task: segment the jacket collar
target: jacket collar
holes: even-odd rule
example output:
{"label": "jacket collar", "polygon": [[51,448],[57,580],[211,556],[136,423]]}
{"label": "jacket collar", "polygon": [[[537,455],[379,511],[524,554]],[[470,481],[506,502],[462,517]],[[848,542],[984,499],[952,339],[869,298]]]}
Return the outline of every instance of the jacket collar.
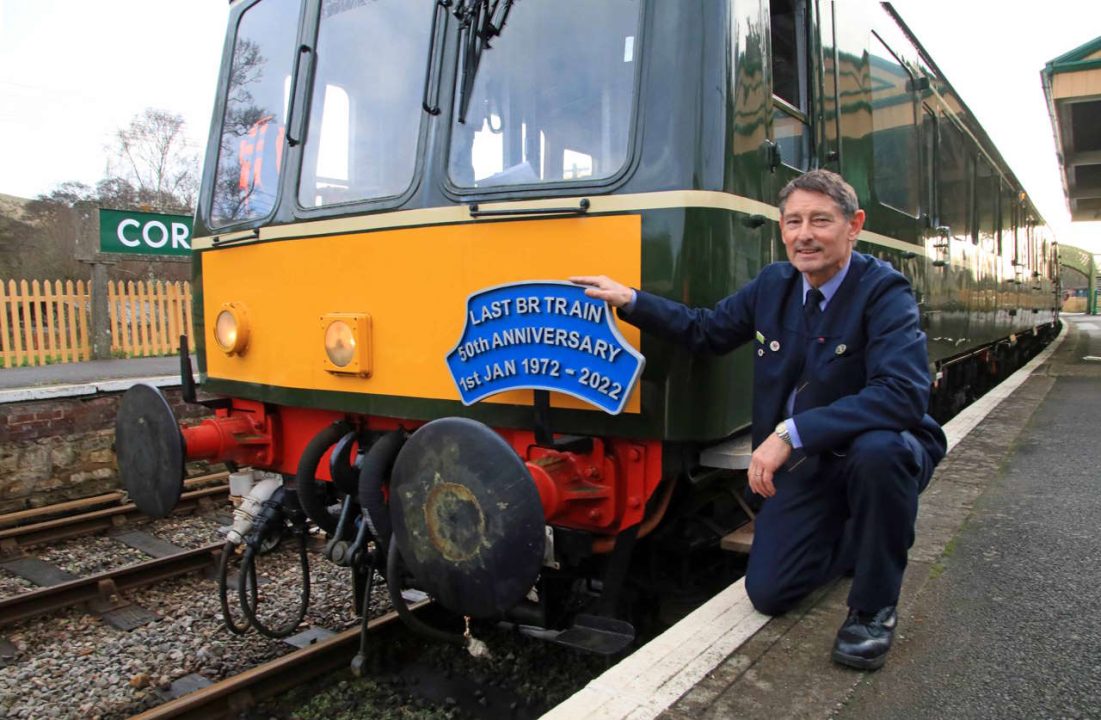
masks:
{"label": "jacket collar", "polygon": [[843,318],[848,314],[843,308],[850,304],[862,277],[868,266],[874,260],[869,256],[854,252],[851,258],[847,274],[828,304],[822,318],[818,331],[819,335],[828,337],[836,334]]}

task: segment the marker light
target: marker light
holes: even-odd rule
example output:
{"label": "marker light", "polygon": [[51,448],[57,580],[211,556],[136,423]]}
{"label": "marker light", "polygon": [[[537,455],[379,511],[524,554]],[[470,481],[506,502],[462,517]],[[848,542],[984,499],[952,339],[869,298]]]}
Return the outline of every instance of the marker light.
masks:
{"label": "marker light", "polygon": [[371,357],[370,316],[363,313],[331,313],[321,317],[321,325],[325,355],[324,365],[326,370],[333,373],[369,376],[371,371],[370,362]]}
{"label": "marker light", "polygon": [[325,347],[328,358],[336,366],[344,368],[355,358],[356,340],[354,330],[344,320],[336,320],[331,322],[325,332]]}
{"label": "marker light", "polygon": [[248,346],[249,336],[249,326],[247,313],[244,304],[234,302],[223,305],[215,321],[214,330],[214,337],[215,341],[222,351],[229,355],[242,355]]}

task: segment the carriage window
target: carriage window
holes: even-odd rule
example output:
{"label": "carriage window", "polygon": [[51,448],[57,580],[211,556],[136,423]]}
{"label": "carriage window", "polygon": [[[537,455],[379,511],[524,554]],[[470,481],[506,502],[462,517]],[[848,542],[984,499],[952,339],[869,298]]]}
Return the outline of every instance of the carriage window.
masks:
{"label": "carriage window", "polygon": [[515,4],[501,33],[481,55],[467,99],[465,117],[460,118],[461,78],[456,81],[456,112],[451,127],[449,175],[458,186],[478,188],[552,182],[588,182],[614,176],[626,162],[635,87],[639,3],[635,0],[605,0],[596,4],[585,0],[530,0]]}
{"label": "carriage window", "polygon": [[919,169],[916,104],[911,88],[912,76],[890,49],[873,33],[872,52],[870,59],[873,133],[873,178],[876,197],[879,202],[913,216],[917,216],[919,203],[919,184],[916,170]]}
{"label": "carriage window", "polygon": [[1005,256],[1006,248],[1012,245],[1012,241],[1014,234],[1014,195],[1012,189],[1003,183],[1001,189],[1001,196],[999,206],[999,222],[997,244],[997,251],[999,255]]}
{"label": "carriage window", "polygon": [[922,160],[922,176],[924,182],[922,188],[922,208],[927,218],[935,224],[940,224],[936,220],[938,212],[935,204],[936,192],[936,176],[935,171],[938,143],[938,130],[936,114],[926,106],[922,107],[922,139],[923,143]]}
{"label": "carriage window", "polygon": [[946,119],[939,123],[940,135],[938,147],[937,184],[939,220],[940,224],[949,227],[953,235],[960,239],[966,239],[970,229],[969,224],[971,193],[971,159],[962,132],[950,121]]}
{"label": "carriage window", "polygon": [[413,79],[423,77],[429,39],[431,6],[400,0],[376,0],[370,3],[350,3],[345,0],[322,0],[317,46],[317,66],[313,86],[308,134],[304,144],[298,200],[306,208],[400,195],[411,183],[415,169],[421,117],[421,83]]}
{"label": "carriage window", "polygon": [[299,0],[269,0],[255,5],[244,13],[239,24],[232,57],[226,102],[221,132],[211,217],[213,225],[218,226],[267,216],[274,208],[285,140],[285,124],[288,86],[291,72],[299,13]]}
{"label": "carriage window", "polygon": [[986,159],[980,158],[976,167],[975,199],[976,211],[976,232],[974,238],[975,242],[986,249],[991,250],[995,247],[995,236],[997,212],[997,207],[1000,185],[1000,179]]}

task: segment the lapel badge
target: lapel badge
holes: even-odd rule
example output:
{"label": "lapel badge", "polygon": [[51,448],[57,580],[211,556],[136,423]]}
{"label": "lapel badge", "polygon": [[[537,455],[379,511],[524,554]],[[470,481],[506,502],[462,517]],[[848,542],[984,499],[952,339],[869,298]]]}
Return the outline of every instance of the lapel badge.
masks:
{"label": "lapel badge", "polygon": [[769,345],[769,349],[774,352],[780,351],[780,344],[777,340],[773,340]]}
{"label": "lapel badge", "polygon": [[757,351],[758,357],[763,357],[765,353],[763,348],[759,348]]}
{"label": "lapel badge", "polygon": [[839,344],[835,349],[835,355],[841,356],[846,352],[847,348],[846,344]]}
{"label": "lapel badge", "polygon": [[756,334],[756,339],[759,343],[764,344],[765,342],[765,337],[760,331],[756,331],[755,336]]}

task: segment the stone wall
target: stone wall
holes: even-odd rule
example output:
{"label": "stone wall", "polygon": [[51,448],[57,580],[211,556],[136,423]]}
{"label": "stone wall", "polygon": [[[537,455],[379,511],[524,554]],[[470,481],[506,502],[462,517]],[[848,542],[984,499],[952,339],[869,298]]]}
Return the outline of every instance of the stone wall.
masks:
{"label": "stone wall", "polygon": [[[97,395],[0,404],[0,513],[13,511],[111,491],[120,488],[113,445],[115,416],[122,393],[106,393]],[[162,389],[178,419],[196,418],[210,414],[206,407],[182,403],[179,389]]]}

